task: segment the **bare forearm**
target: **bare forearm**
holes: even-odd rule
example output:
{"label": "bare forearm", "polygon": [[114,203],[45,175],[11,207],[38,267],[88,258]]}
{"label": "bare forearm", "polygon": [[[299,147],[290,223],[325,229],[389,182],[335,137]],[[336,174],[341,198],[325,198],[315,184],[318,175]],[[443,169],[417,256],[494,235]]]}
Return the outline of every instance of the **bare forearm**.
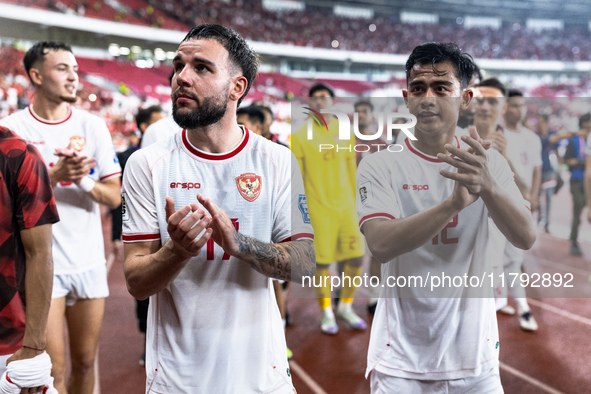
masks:
{"label": "bare forearm", "polygon": [[288,242],[277,244],[268,244],[235,232],[234,238],[238,246],[240,254],[237,257],[251,265],[251,267],[263,275],[277,279],[288,280],[296,282],[300,281],[302,276],[312,276],[315,271],[315,254],[312,240],[301,240]]}
{"label": "bare forearm", "polygon": [[459,211],[453,207],[449,198],[440,203],[426,210],[405,218],[389,220],[387,219],[375,219],[364,224],[363,231],[372,254],[381,264],[386,263],[398,256],[416,249],[430,241],[450,222]]}
{"label": "bare forearm", "polygon": [[519,206],[503,191],[499,185],[496,185],[488,191],[480,195],[486,205],[493,220],[499,229],[512,244],[521,249],[530,249],[536,238],[535,224],[530,211],[524,205]]}
{"label": "bare forearm", "polygon": [[189,260],[187,256],[181,256],[173,251],[170,240],[162,248],[155,250],[158,246],[154,247],[145,254],[132,253],[135,246],[133,243],[125,244],[125,253],[126,257],[124,267],[124,272],[129,293],[136,298],[142,300],[164,289],[180,272],[186,265]]}
{"label": "bare forearm", "polygon": [[104,182],[99,181],[95,183],[93,188],[87,193],[92,199],[100,204],[105,205],[111,209],[117,208],[121,203],[121,193],[119,177],[115,177],[117,178],[112,178]]}
{"label": "bare forearm", "polygon": [[37,349],[44,349],[46,342],[46,329],[52,291],[53,277],[52,242],[52,224],[46,224],[20,231],[21,238],[26,258],[25,295],[26,299],[25,332],[23,345]]}
{"label": "bare forearm", "polygon": [[510,168],[514,175],[514,180],[517,186],[521,193],[525,198],[529,198],[530,190],[523,178],[518,175],[511,162],[508,159],[508,161]]}
{"label": "bare forearm", "polygon": [[34,255],[27,263],[27,269],[25,281],[26,299],[25,333],[23,343],[24,345],[38,349],[44,349],[46,344],[46,329],[49,310],[51,299],[53,279],[53,263],[51,257],[51,251],[49,254],[41,255]]}
{"label": "bare forearm", "polygon": [[532,185],[530,193],[530,198],[536,200],[539,194],[541,183],[541,167],[534,168]]}

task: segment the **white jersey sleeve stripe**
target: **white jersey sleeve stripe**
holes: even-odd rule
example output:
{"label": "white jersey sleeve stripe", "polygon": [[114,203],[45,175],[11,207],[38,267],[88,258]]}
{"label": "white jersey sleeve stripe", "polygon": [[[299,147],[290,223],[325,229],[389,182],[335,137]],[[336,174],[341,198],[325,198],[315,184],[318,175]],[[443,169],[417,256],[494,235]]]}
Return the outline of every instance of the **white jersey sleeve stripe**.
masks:
{"label": "white jersey sleeve stripe", "polygon": [[279,243],[289,242],[292,241],[300,239],[307,239],[314,240],[314,235],[310,233],[299,233],[289,237],[288,237],[278,242]]}
{"label": "white jersey sleeve stripe", "polygon": [[382,218],[389,219],[396,219],[394,216],[387,213],[375,213],[373,214],[367,215],[362,218],[359,222],[359,227],[360,227],[367,221],[374,219]]}
{"label": "white jersey sleeve stripe", "polygon": [[161,238],[160,233],[155,233],[157,234],[145,234],[127,235],[123,234],[121,239],[125,242],[132,242],[145,241],[160,240]]}
{"label": "white jersey sleeve stripe", "polygon": [[117,172],[110,174],[104,176],[99,179],[101,181],[109,179],[116,176],[120,176],[121,174],[120,170],[119,172]]}

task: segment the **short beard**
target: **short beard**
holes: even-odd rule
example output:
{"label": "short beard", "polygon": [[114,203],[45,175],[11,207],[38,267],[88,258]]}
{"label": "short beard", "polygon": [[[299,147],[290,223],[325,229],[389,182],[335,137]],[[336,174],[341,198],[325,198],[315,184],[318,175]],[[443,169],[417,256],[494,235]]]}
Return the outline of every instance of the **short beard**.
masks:
{"label": "short beard", "polygon": [[60,96],[60,99],[65,102],[73,104],[74,102],[75,104],[77,100],[77,96]]}
{"label": "short beard", "polygon": [[188,113],[182,113],[180,112],[175,100],[173,100],[173,109],[172,114],[175,121],[181,128],[188,129],[194,129],[208,126],[217,122],[224,117],[227,109],[228,98],[226,97],[222,103],[215,102],[213,98],[207,98],[203,100],[203,104]]}

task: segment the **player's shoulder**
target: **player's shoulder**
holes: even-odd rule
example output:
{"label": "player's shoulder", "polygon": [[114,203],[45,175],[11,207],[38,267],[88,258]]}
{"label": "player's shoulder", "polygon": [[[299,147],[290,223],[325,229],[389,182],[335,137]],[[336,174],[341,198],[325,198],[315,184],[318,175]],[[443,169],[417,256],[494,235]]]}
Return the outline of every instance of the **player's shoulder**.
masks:
{"label": "player's shoulder", "polygon": [[95,123],[106,126],[105,121],[99,116],[82,109],[72,106],[71,109],[71,119],[74,121],[79,121],[91,124]]}
{"label": "player's shoulder", "polygon": [[152,164],[157,160],[164,157],[168,154],[175,150],[179,147],[178,138],[179,138],[178,133],[169,137],[161,139],[155,143],[151,144],[144,148],[139,149],[132,153],[129,160],[135,157],[137,157],[133,160],[143,160]]}
{"label": "player's shoulder", "polygon": [[151,131],[161,131],[165,130],[169,131],[174,132],[181,130],[181,128],[174,120],[172,116],[167,116],[151,124],[146,128],[146,132]]}
{"label": "player's shoulder", "polygon": [[541,140],[539,136],[539,135],[530,129],[523,126],[522,131],[528,139],[529,140],[536,142],[540,141],[541,144]]}
{"label": "player's shoulder", "polygon": [[292,154],[289,148],[288,149],[285,145],[274,142],[251,131],[249,131],[249,136],[251,147],[254,152],[259,152],[262,154],[267,155],[274,160],[289,159]]}
{"label": "player's shoulder", "polygon": [[389,147],[365,156],[361,161],[358,167],[358,172],[371,171],[387,171],[397,165],[395,164],[407,154],[404,146],[402,150],[396,149],[390,150],[391,145]]}
{"label": "player's shoulder", "polygon": [[10,129],[15,125],[21,122],[27,118],[32,118],[30,113],[28,107],[17,111],[1,119],[0,120],[0,126],[6,127]]}
{"label": "player's shoulder", "polygon": [[0,151],[5,152],[13,150],[13,149],[26,150],[30,144],[24,139],[18,135],[10,129],[4,126],[0,125]]}

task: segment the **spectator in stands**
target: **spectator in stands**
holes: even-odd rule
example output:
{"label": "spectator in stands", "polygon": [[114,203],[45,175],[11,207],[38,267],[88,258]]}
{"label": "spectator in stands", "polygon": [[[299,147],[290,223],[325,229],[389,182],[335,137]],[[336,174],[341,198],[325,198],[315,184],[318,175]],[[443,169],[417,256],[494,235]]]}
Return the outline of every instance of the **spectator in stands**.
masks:
{"label": "spectator in stands", "polygon": [[573,213],[570,237],[571,245],[570,254],[574,256],[582,256],[582,252],[578,243],[578,235],[580,223],[580,217],[586,201],[585,196],[585,174],[586,152],[586,143],[587,137],[591,131],[591,113],[586,113],[579,118],[579,132],[570,139],[564,157],[564,161],[569,167],[571,173],[570,184],[570,188],[573,200]]}

